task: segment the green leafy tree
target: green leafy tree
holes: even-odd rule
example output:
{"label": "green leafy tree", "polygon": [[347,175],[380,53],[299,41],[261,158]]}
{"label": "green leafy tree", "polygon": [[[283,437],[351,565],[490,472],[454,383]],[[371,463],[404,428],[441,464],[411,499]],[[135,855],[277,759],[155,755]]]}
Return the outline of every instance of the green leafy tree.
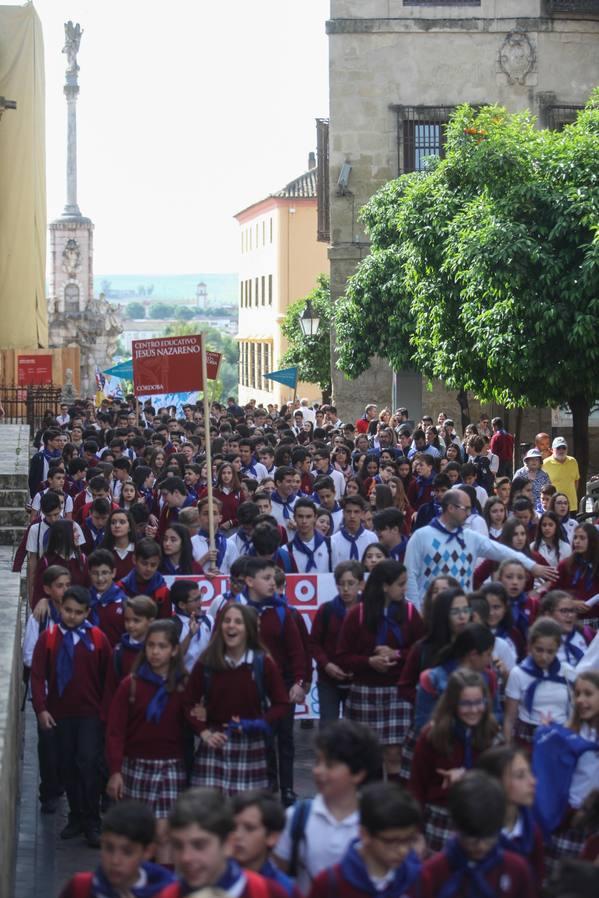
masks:
{"label": "green leafy tree", "polygon": [[573,413],[574,449],[584,482],[588,461],[588,418],[590,407],[599,394],[599,177],[599,90],[595,92],[575,123],[559,132],[537,129],[530,113],[511,115],[500,107],[458,108],[448,127],[445,159],[431,164],[429,170],[401,177],[378,192],[361,212],[372,241],[372,254],[360,264],[335,310],[339,366],[352,378],[365,371],[373,354],[386,358],[396,370],[411,364],[428,376],[441,377],[450,388],[470,390],[481,399],[512,407],[568,404]]}
{"label": "green leafy tree", "polygon": [[238,381],[238,345],[236,339],[213,328],[202,329],[197,323],[187,322],[183,323],[170,324],[165,328],[163,336],[182,336],[203,333],[206,339],[206,344],[208,349],[222,354],[222,358],[218,380],[210,383],[209,388],[211,400],[217,400],[224,396],[233,396],[237,399]]}
{"label": "green leafy tree", "polygon": [[189,321],[194,318],[195,314],[195,310],[189,307],[185,306],[179,306],[176,310],[175,317],[179,320],[185,321]]}
{"label": "green leafy tree", "polygon": [[143,303],[134,301],[128,303],[125,310],[126,317],[130,319],[144,319],[146,316],[146,309]]}
{"label": "green leafy tree", "polygon": [[[330,401],[331,389],[331,367],[330,338],[332,311],[331,307],[330,278],[323,274],[318,277],[317,286],[305,297],[292,304],[288,309],[281,325],[281,329],[288,342],[288,348],[281,360],[281,365],[297,366],[299,379],[307,383],[316,383],[321,388],[324,403]],[[311,301],[313,311],[320,320],[319,331],[315,337],[307,338],[303,335],[299,321],[308,301]]]}
{"label": "green leafy tree", "polygon": [[151,319],[160,320],[174,318],[177,310],[177,306],[158,301],[152,304],[149,310],[149,316]]}

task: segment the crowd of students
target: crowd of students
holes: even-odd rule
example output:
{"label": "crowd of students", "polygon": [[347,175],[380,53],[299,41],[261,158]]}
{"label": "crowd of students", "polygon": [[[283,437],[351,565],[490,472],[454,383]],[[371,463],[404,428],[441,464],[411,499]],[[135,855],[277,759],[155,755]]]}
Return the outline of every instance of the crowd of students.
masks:
{"label": "crowd of students", "polygon": [[[599,532],[593,523],[577,524],[571,500],[541,467],[542,449],[531,450],[512,479],[513,441],[498,418],[469,429],[461,442],[447,417],[410,426],[406,409],[378,414],[371,405],[353,425],[340,422],[335,407],[241,408],[231,401],[213,404],[210,423],[195,406],[184,407],[181,417],[163,409],[76,405],[46,423],[30,465],[31,523],[16,554],[16,570],[27,560],[30,609],[22,652],[38,727],[41,811],[53,815],[64,792],[70,812],[61,839],[83,838],[102,851],[97,872],[75,876],[61,896],[183,896],[210,885],[231,895],[392,896],[535,896],[559,859],[561,875],[576,878],[576,894],[584,895],[587,865],[599,859],[599,564]],[[298,800],[294,787],[294,714],[315,681],[319,714],[313,800]],[[333,574],[338,595],[320,605],[310,627],[286,597],[286,575]],[[198,579],[224,576],[229,587],[203,608]],[[208,478],[212,481],[216,544],[210,544]],[[563,457],[563,439],[557,437],[547,458]],[[203,451],[210,439],[214,466],[208,472]]]}

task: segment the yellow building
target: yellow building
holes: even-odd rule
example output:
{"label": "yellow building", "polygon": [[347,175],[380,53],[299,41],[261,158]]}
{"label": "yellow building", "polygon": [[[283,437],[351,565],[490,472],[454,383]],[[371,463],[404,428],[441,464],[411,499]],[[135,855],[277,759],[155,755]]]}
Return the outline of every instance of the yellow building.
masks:
{"label": "yellow building", "polygon": [[[239,272],[239,401],[242,405],[252,398],[265,406],[270,403],[280,405],[293,398],[293,390],[263,377],[264,373],[284,367],[280,361],[288,345],[281,332],[281,323],[290,304],[307,295],[316,285],[318,275],[329,271],[327,244],[317,242],[317,182],[314,158],[311,153],[309,170],[277,192],[239,212],[235,217],[240,226],[241,254]],[[317,385],[299,383],[298,396],[320,401],[321,393]]]}

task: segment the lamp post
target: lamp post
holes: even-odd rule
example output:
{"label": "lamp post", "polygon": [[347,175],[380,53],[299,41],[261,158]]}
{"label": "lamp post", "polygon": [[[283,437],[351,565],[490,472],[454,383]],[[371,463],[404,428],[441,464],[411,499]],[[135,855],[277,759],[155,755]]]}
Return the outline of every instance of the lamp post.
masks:
{"label": "lamp post", "polygon": [[320,320],[317,314],[313,311],[311,300],[308,300],[304,310],[299,319],[299,322],[303,335],[308,338],[317,336],[319,330]]}

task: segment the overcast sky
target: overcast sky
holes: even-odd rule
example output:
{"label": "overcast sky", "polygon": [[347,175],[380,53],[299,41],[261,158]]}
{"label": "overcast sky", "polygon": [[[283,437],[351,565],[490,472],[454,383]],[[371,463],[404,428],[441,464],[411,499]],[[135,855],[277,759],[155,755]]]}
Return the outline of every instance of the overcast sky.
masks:
{"label": "overcast sky", "polygon": [[78,198],[81,211],[95,222],[95,273],[169,273],[237,271],[239,239],[233,213],[275,191],[307,168],[308,152],[315,148],[315,118],[328,115],[328,52],[325,23],[329,10],[328,0],[170,0],[166,5],[140,0],[34,0],[42,22],[45,46],[48,221],[59,215],[65,205],[66,105],[62,91],[66,63],[63,22],[72,19],[84,28],[79,55],[78,150]]}

